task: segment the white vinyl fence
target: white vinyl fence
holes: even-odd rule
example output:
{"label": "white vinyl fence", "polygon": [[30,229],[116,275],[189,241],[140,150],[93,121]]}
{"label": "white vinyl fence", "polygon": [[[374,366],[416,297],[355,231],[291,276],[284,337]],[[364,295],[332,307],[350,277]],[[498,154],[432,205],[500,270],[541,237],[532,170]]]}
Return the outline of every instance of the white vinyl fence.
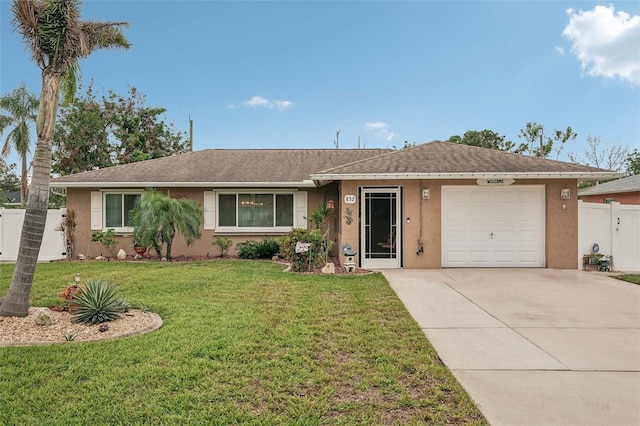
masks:
{"label": "white vinyl fence", "polygon": [[[15,262],[17,259],[19,244],[25,213],[24,209],[0,209],[0,262]],[[64,242],[62,232],[56,230],[59,226],[66,209],[58,209],[56,210],[48,210],[48,212],[42,244],[39,254],[38,261],[42,262],[62,259],[66,257],[66,251]]]}
{"label": "white vinyl fence", "polygon": [[613,257],[613,269],[619,271],[636,272],[640,271],[640,205],[622,205],[616,202],[609,204],[587,203],[580,200],[578,213],[579,235],[578,241],[579,245],[579,268],[582,268],[582,255],[591,254],[594,242],[599,245],[600,253]]}

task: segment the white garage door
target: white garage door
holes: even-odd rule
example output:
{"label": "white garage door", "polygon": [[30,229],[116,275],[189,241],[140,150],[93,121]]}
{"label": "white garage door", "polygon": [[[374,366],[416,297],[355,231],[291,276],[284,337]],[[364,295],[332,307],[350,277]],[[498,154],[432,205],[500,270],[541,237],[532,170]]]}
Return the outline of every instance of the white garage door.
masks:
{"label": "white garage door", "polygon": [[544,185],[518,185],[505,187],[471,186],[442,186],[442,267],[544,267],[545,263],[544,255],[545,241],[544,237],[545,217]]}

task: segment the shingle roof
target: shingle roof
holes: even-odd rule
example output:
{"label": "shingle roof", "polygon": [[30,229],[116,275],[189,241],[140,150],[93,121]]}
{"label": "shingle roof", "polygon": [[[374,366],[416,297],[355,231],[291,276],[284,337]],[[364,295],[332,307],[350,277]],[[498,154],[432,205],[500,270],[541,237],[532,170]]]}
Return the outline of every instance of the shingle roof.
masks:
{"label": "shingle roof", "polygon": [[620,193],[640,191],[640,175],[635,175],[624,178],[600,184],[579,190],[577,194],[581,196],[586,195],[592,195],[612,193]]}
{"label": "shingle roof", "polygon": [[617,176],[614,172],[582,165],[539,158],[465,145],[438,141],[434,141],[399,151],[394,151],[378,156],[348,164],[331,168],[312,175],[312,179],[333,179],[350,175],[392,175],[396,174],[417,175],[498,174],[548,174],[552,175],[567,174],[601,174]]}
{"label": "shingle roof", "polygon": [[367,149],[357,150],[335,149],[211,149],[80,173],[57,178],[51,181],[51,187],[92,186],[109,187],[140,186],[274,186],[278,184],[290,186],[300,185],[313,186],[312,180],[323,181],[343,179],[400,178],[424,178],[500,176],[518,177],[531,176],[602,178],[619,177],[618,173],[582,165],[532,157],[465,145],[435,141],[399,151],[386,149]]}
{"label": "shingle roof", "polygon": [[134,184],[138,186],[196,186],[226,183],[246,184],[263,183],[280,183],[292,185],[306,183],[311,184],[309,177],[311,173],[351,162],[355,159],[365,159],[391,151],[383,149],[365,149],[359,150],[337,149],[209,149],[194,152],[74,174],[52,179],[51,186],[57,187],[74,186],[122,186],[126,184]]}

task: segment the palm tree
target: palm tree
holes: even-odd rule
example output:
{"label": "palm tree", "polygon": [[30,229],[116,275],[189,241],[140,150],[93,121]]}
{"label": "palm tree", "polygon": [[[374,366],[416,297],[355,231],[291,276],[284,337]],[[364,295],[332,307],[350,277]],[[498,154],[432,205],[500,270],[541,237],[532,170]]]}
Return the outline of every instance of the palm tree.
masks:
{"label": "palm tree", "polygon": [[37,143],[33,163],[33,170],[16,265],[8,293],[0,305],[0,316],[27,316],[30,293],[45,226],[49,196],[52,140],[60,88],[66,101],[73,99],[76,87],[76,76],[79,69],[79,59],[87,57],[95,50],[102,48],[128,48],[129,44],[120,29],[128,24],[121,22],[84,22],[80,21],[79,0],[14,0],[11,9],[14,16],[12,23],[27,44],[33,60],[42,70],[42,84],[38,114],[36,122]]}
{"label": "palm tree", "polygon": [[166,244],[166,259],[170,261],[173,241],[177,231],[183,236],[187,245],[200,238],[203,215],[202,206],[196,202],[185,198],[179,198],[175,199],[156,191],[148,190],[142,195],[140,202],[131,213],[131,220],[134,227],[133,238],[136,244],[153,247],[157,257],[161,257],[162,245]]}
{"label": "palm tree", "polygon": [[26,201],[28,188],[27,175],[27,156],[30,151],[31,141],[31,124],[35,124],[37,116],[38,105],[38,101],[36,97],[28,91],[24,83],[10,93],[0,97],[0,108],[6,111],[8,115],[0,115],[0,134],[4,133],[9,127],[14,127],[8,134],[2,147],[0,155],[5,159],[14,147],[19,156],[22,164],[21,177],[21,201],[24,205]]}

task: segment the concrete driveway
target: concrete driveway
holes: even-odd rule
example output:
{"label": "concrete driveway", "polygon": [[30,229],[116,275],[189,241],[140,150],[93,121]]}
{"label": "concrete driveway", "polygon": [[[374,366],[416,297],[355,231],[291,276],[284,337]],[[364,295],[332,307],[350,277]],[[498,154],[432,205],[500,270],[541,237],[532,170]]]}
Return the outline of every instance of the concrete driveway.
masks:
{"label": "concrete driveway", "polygon": [[382,272],[447,366],[479,406],[491,425],[640,425],[640,286],[616,280],[599,273],[570,270],[530,269],[444,269],[440,270],[387,270]]}

